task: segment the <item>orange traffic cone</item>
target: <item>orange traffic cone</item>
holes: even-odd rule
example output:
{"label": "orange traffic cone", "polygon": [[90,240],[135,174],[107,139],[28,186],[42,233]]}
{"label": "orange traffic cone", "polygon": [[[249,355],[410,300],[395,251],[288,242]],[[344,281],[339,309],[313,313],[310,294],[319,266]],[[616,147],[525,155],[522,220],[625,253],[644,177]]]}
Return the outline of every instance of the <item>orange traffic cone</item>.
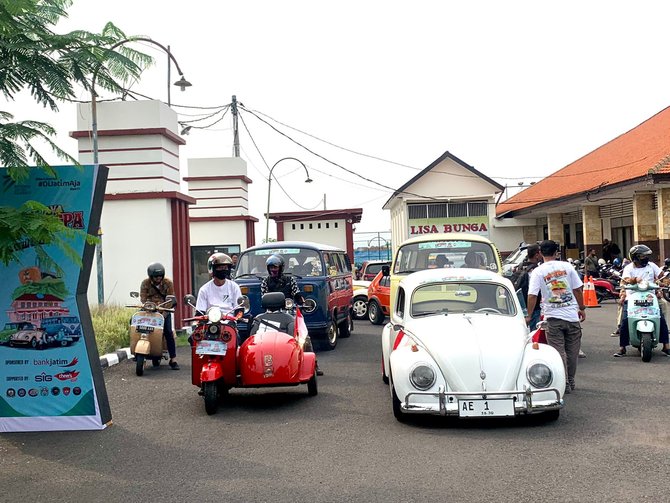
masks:
{"label": "orange traffic cone", "polygon": [[598,304],[594,285],[591,277],[587,275],[583,291],[584,303],[587,308],[602,307]]}

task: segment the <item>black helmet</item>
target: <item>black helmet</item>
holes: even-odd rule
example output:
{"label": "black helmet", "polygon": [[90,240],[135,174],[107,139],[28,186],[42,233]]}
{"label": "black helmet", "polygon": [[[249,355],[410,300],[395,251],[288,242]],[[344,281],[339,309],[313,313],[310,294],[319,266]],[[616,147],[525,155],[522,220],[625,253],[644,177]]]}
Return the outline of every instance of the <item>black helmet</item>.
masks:
{"label": "black helmet", "polygon": [[227,254],[221,253],[213,253],[209,258],[207,264],[208,268],[208,272],[211,274],[213,271],[215,266],[220,265],[228,265],[230,270],[232,266],[232,262],[231,258]]}
{"label": "black helmet", "polygon": [[148,265],[147,272],[148,277],[152,278],[157,277],[165,277],[165,269],[163,265],[157,262],[155,262]]}
{"label": "black helmet", "polygon": [[639,261],[645,257],[649,258],[652,254],[652,250],[646,245],[640,244],[641,245],[636,245],[630,248],[629,257],[631,261]]}
{"label": "black helmet", "polygon": [[270,269],[271,266],[275,266],[279,268],[278,276],[281,276],[283,274],[284,266],[284,262],[283,258],[279,255],[271,255],[266,262],[266,268],[269,275],[272,275]]}

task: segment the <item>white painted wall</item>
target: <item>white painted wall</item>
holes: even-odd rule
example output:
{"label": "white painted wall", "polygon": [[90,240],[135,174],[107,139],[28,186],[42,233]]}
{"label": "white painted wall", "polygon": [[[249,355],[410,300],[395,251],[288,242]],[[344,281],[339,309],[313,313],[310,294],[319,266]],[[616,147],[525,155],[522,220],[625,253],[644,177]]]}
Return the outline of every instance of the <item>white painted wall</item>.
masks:
{"label": "white painted wall", "polygon": [[202,222],[190,222],[190,238],[191,246],[223,245],[224,244],[239,245],[242,250],[246,249],[246,221],[224,221],[220,222],[214,221],[206,221]]}
{"label": "white painted wall", "polygon": [[[169,200],[163,199],[105,201],[101,219],[105,302],[122,305],[130,301],[129,291],[139,291],[141,281],[146,277],[146,268],[150,262],[160,262],[165,266],[167,276],[172,278],[173,259],[172,254],[171,208]],[[96,261],[94,258],[88,292],[89,303],[96,304],[98,298]]]}
{"label": "white painted wall", "polygon": [[[330,245],[346,250],[346,223],[345,219],[332,219],[328,220],[307,221],[301,220],[293,222],[284,222],[284,240],[289,241],[307,241]],[[328,223],[328,228],[325,227]],[[319,230],[319,223],[321,227]]]}

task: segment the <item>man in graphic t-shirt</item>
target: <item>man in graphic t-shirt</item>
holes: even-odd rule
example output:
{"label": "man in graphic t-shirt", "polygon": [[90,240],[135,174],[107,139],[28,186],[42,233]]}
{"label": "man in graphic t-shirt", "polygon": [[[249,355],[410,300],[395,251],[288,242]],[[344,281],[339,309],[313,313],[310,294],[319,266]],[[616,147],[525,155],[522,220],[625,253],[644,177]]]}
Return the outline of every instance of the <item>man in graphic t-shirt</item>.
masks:
{"label": "man in graphic t-shirt", "polygon": [[[566,387],[565,392],[569,393],[575,389],[575,377],[582,333],[580,322],[585,321],[585,309],[582,290],[583,284],[572,265],[556,259],[559,248],[559,244],[551,240],[545,240],[540,245],[540,252],[543,257],[544,263],[533,270],[530,276],[527,307],[529,313],[533,312],[537,301],[538,293],[541,293],[544,318],[547,322],[546,336],[548,344],[555,348],[562,357],[566,372]],[[528,316],[525,321],[530,321]]]}

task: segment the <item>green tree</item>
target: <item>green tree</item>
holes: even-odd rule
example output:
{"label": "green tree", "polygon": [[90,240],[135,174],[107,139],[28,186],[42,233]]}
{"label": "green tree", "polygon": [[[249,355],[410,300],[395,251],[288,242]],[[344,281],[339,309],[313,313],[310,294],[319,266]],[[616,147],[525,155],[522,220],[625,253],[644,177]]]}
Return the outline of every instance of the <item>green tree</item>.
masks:
{"label": "green tree", "polygon": [[[138,78],[144,68],[152,63],[152,58],[142,53],[123,46],[109,51],[110,46],[129,37],[111,23],[106,24],[100,34],[79,30],[61,34],[54,31],[58,22],[67,16],[66,9],[71,6],[72,0],[0,0],[0,92],[10,102],[19,92],[28,91],[35,101],[54,112],[58,112],[58,104],[75,99],[77,91],[82,88],[90,91],[92,77],[96,71],[96,87],[120,93],[128,80]],[[55,177],[55,173],[39,149],[48,148],[59,158],[73,164],[78,163],[52,140],[56,132],[49,124],[34,120],[14,121],[13,115],[0,109],[0,166],[6,166],[10,184],[28,179],[32,170],[39,169]],[[18,208],[0,205],[0,263],[7,264],[18,259],[19,243],[31,242],[42,261],[49,262],[49,257],[43,248],[48,245],[60,246],[73,260],[79,260],[65,240],[73,231],[65,227],[59,217],[53,214],[43,205],[35,201],[30,201]]]}

